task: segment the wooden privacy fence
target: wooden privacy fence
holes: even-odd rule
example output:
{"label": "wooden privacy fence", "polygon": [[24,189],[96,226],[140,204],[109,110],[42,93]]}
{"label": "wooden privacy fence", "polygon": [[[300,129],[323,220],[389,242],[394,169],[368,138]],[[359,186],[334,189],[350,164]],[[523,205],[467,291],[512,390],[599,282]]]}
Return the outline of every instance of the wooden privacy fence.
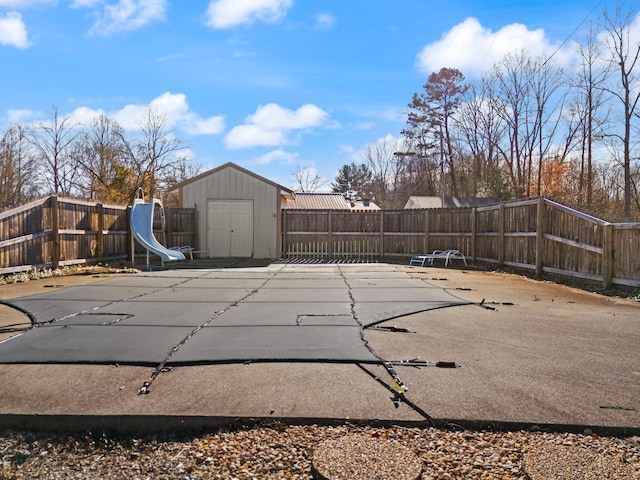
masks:
{"label": "wooden privacy fence", "polygon": [[[77,264],[106,262],[130,258],[132,245],[129,223],[130,207],[49,196],[17,208],[0,213],[0,274],[24,271],[48,267],[53,268]],[[161,217],[158,213],[154,219],[155,236],[162,242],[165,237],[167,245],[193,245],[195,240],[195,209],[165,209],[166,229],[164,235],[161,229]],[[136,253],[142,253],[146,250],[135,244]]]}
{"label": "wooden privacy fence", "polygon": [[[282,215],[282,256],[289,258],[382,260],[386,259],[407,260],[411,255],[439,250],[458,249],[473,261],[502,265],[599,281],[605,285],[616,284],[640,287],[640,223],[609,223],[543,198],[470,209],[443,209],[384,211],[361,213],[334,211],[285,210]],[[129,224],[130,207],[67,199],[51,196],[0,214],[0,274],[76,264],[105,262],[130,258],[132,245]],[[165,209],[166,229],[161,231],[159,216],[154,223],[156,238],[166,241],[166,246],[196,245],[195,209]],[[144,253],[142,247],[135,245],[136,253]]]}
{"label": "wooden privacy fence", "polygon": [[533,199],[469,209],[439,209],[384,211],[361,213],[334,211],[283,210],[282,218],[282,245],[284,257],[306,259],[357,259],[366,260],[399,259],[408,260],[411,255],[439,250],[458,249],[473,261],[533,270],[539,275],[544,272],[598,281],[607,286],[613,283],[630,286],[640,286],[640,223],[609,223],[541,197]]}

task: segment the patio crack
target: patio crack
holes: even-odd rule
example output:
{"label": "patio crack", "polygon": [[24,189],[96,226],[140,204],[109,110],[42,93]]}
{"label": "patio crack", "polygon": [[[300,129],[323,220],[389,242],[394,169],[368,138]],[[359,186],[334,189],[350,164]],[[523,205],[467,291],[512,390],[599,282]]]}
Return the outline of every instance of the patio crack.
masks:
{"label": "patio crack", "polygon": [[405,395],[408,389],[393,368],[392,363],[382,358],[372,347],[364,335],[364,326],[359,319],[355,309],[356,303],[351,286],[339,265],[337,265],[338,271],[347,288],[347,292],[350,299],[350,311],[353,319],[360,327],[360,336],[365,346],[371,353],[374,357],[378,358],[381,365],[385,367],[387,373],[391,376],[392,380],[390,384],[385,382],[372,372],[362,366],[362,364],[355,362],[356,366],[365,372],[379,383],[389,390],[394,396],[392,399],[397,408],[398,402],[403,402],[413,410],[428,421],[431,426],[435,426],[433,420],[427,413],[414,403],[407,399]]}

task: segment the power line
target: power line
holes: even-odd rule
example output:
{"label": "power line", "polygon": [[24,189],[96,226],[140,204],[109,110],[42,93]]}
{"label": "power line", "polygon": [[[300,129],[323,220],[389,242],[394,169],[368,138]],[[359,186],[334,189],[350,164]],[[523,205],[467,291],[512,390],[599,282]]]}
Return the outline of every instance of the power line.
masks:
{"label": "power line", "polygon": [[603,0],[599,0],[589,12],[575,28],[571,32],[542,64],[535,73],[534,75],[538,73],[564,46],[574,35],[582,26],[592,15],[595,10],[602,4]]}

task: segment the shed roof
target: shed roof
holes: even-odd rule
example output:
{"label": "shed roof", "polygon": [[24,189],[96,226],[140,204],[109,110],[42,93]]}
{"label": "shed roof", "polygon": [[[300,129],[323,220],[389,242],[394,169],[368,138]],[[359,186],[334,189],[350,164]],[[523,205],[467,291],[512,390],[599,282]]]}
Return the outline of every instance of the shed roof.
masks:
{"label": "shed roof", "polygon": [[414,209],[437,208],[442,208],[442,203],[441,198],[436,196],[410,196],[405,205],[403,209]]}
{"label": "shed roof", "polygon": [[253,177],[278,189],[287,197],[295,195],[293,190],[278,184],[270,180],[231,162],[229,162],[220,166],[193,177],[182,182],[175,186],[172,190],[178,190],[189,184],[216,173],[227,168],[233,168]]}
{"label": "shed roof", "polygon": [[373,202],[369,200],[356,200],[350,202],[351,210],[353,212],[369,212],[382,210],[379,206]]}
{"label": "shed roof", "polygon": [[403,209],[416,209],[439,208],[465,208],[497,204],[501,201],[499,198],[489,197],[444,197],[444,205],[441,198],[436,196],[435,196],[410,196]]}
{"label": "shed roof", "polygon": [[341,193],[295,193],[295,198],[288,198],[286,202],[283,206],[284,209],[324,210],[351,210],[350,204]]}

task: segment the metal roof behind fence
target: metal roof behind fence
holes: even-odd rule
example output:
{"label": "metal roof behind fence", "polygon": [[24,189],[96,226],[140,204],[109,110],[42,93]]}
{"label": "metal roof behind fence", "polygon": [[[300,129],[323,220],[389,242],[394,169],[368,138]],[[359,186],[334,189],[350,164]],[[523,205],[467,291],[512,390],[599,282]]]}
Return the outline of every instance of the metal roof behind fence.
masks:
{"label": "metal roof behind fence", "polygon": [[296,193],[294,199],[288,199],[283,206],[284,209],[296,209],[319,210],[351,210],[350,204],[341,193]]}

